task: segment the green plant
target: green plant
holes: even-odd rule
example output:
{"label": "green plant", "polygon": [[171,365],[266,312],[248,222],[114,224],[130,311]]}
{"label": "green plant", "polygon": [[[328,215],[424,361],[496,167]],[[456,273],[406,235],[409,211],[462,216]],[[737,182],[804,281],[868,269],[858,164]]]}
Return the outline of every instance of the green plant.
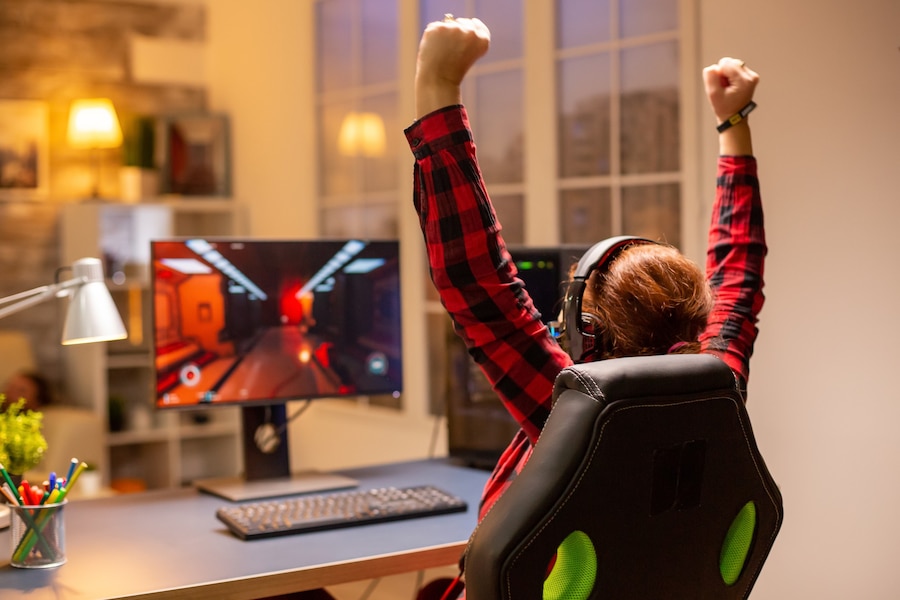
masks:
{"label": "green plant", "polygon": [[[47,448],[47,443],[42,433],[42,423],[43,415],[40,411],[24,410],[25,401],[22,399],[17,402],[9,405],[0,415],[0,462],[10,474],[21,475],[38,464],[41,460]],[[5,399],[4,395],[0,394],[0,405]]]}
{"label": "green plant", "polygon": [[155,165],[155,140],[154,121],[153,117],[139,116],[132,119],[125,128],[123,144],[123,165],[139,167],[143,169],[153,169]]}

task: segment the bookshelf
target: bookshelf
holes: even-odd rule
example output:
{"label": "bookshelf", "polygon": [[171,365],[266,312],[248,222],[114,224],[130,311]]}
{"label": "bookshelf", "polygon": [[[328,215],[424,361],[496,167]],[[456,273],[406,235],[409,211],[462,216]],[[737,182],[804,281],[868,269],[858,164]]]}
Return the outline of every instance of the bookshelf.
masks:
{"label": "bookshelf", "polygon": [[105,462],[99,466],[105,485],[158,489],[181,487],[198,478],[237,475],[241,468],[239,411],[228,408],[205,412],[155,410],[150,285],[150,239],[189,236],[226,236],[243,234],[246,221],[243,206],[231,199],[215,198],[168,199],[134,204],[90,201],[63,206],[60,227],[61,265],[68,265],[78,258],[93,256],[103,259],[107,282],[130,336],[126,340],[102,344],[62,347],[66,396],[73,403],[93,409],[113,426],[105,431]]}

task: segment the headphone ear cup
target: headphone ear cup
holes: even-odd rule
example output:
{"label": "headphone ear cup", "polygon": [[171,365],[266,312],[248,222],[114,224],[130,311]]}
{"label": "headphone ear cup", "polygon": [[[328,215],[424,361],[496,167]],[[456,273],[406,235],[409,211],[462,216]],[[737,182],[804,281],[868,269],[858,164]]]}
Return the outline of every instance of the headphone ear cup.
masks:
{"label": "headphone ear cup", "polygon": [[581,312],[581,330],[578,334],[581,336],[582,341],[581,345],[582,347],[581,360],[595,359],[604,347],[601,325],[599,319],[592,314]]}

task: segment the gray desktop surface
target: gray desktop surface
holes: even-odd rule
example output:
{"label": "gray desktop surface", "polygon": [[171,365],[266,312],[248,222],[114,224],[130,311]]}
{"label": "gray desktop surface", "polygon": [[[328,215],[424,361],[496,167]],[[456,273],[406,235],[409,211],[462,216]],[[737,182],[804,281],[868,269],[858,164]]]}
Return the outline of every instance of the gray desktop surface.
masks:
{"label": "gray desktop surface", "polygon": [[250,541],[238,540],[215,517],[216,508],[229,503],[221,498],[190,489],[129,495],[101,499],[73,501],[66,508],[67,563],[51,570],[23,570],[9,566],[10,545],[9,530],[0,532],[0,597],[4,600],[99,600],[105,598],[252,598],[254,593],[268,595],[336,583],[336,578],[366,578],[423,568],[438,558],[453,563],[476,522],[477,506],[488,472],[455,466],[443,460],[425,460],[353,469],[340,472],[359,481],[361,488],[433,484],[465,499],[469,504],[468,512]]}

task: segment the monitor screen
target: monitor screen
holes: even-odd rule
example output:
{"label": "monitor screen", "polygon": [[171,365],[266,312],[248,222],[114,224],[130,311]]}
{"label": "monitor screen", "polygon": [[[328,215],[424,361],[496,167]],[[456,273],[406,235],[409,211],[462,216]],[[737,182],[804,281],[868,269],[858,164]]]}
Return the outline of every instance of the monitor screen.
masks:
{"label": "monitor screen", "polygon": [[161,408],[282,403],[289,400],[379,394],[398,394],[402,388],[399,261],[397,241],[331,240],[296,241],[236,239],[186,239],[151,241],[156,403]]}
{"label": "monitor screen", "polygon": [[156,406],[161,410],[237,406],[241,409],[243,473],[236,477],[210,478],[193,482],[198,489],[235,501],[356,486],[356,481],[342,475],[311,471],[295,473],[290,467],[286,407],[287,401],[381,394],[399,394],[402,387],[399,246],[397,241],[329,240],[184,239],[151,241]]}

